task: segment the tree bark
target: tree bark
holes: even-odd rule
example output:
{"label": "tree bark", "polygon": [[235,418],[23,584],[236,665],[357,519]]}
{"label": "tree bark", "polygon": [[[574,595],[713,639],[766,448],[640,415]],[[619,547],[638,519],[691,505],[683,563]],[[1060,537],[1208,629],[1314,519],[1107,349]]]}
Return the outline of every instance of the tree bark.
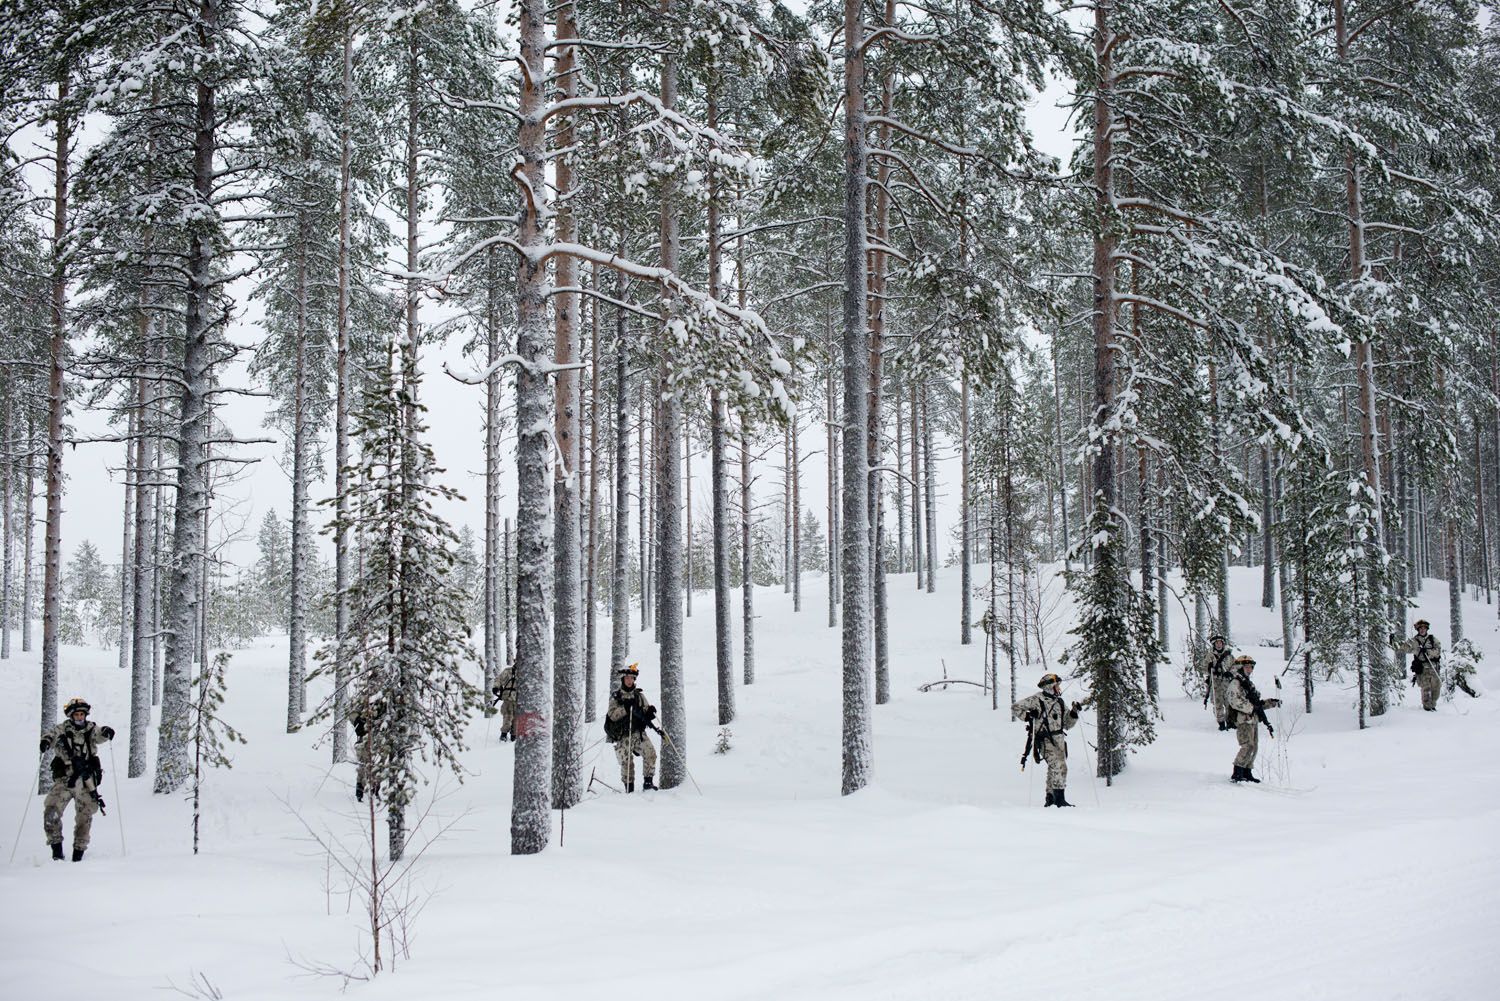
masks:
{"label": "tree bark", "polygon": [[[686,757],[688,750],[682,653],[683,607],[683,535],[681,470],[676,443],[683,435],[682,402],[664,359],[661,370],[660,417],[661,441],[658,448],[662,461],[659,486],[661,506],[660,541],[661,597],[657,615],[660,625],[661,707],[664,748],[660,764],[660,788],[671,789],[688,779]],[[663,186],[660,223],[661,265],[667,272],[678,272],[680,247],[677,188],[670,180]],[[660,102],[670,111],[677,107],[677,59],[671,52],[662,59]],[[677,0],[661,0],[662,21],[672,23],[676,16]]]}
{"label": "tree bark", "polygon": [[335,552],[334,601],[335,659],[333,733],[331,755],[335,764],[347,758],[348,683],[350,671],[347,637],[349,626],[349,537],[346,523],[350,515],[346,467],[349,463],[349,413],[352,391],[350,332],[353,125],[351,119],[354,101],[353,52],[353,24],[343,25],[340,118],[340,157],[338,291],[336,345],[335,482],[336,523],[333,531]]}
{"label": "tree bark", "polygon": [[[620,672],[626,665],[629,652],[629,584],[628,579],[630,492],[630,440],[629,429],[630,407],[628,372],[629,355],[627,346],[628,314],[624,308],[616,307],[615,373],[615,394],[614,527],[611,596],[613,606],[611,614],[611,672],[607,687],[612,691],[617,685]],[[615,299],[623,302],[625,283],[622,273],[617,271],[615,275]]]}
{"label": "tree bark", "polygon": [[[580,636],[580,517],[579,378],[575,369],[561,368],[556,372],[555,434],[559,457],[554,469],[555,518],[554,523],[554,675],[552,801],[555,809],[570,808],[582,798],[584,780],[581,773],[583,688]],[[579,356],[579,325],[578,294],[560,290],[554,294],[556,364],[572,366]],[[565,100],[577,96],[576,50],[565,41],[577,37],[574,3],[566,2],[556,9],[558,47],[554,66]],[[554,174],[559,195],[555,217],[557,240],[566,243],[575,242],[577,223],[568,197],[574,185],[571,155],[564,153],[555,158]],[[559,290],[577,286],[577,262],[568,254],[556,257],[556,285]],[[571,115],[559,118],[557,148],[568,151],[576,140]]]}
{"label": "tree bark", "polygon": [[844,59],[845,163],[844,186],[845,251],[844,256],[842,354],[844,370],[843,447],[843,513],[842,744],[842,794],[847,795],[862,789],[871,779],[874,755],[871,736],[870,555],[867,497],[869,467],[867,441],[869,366],[869,341],[867,325],[866,212],[868,154],[863,86],[865,71],[864,28],[860,0],[844,0]]}
{"label": "tree bark", "polygon": [[[64,387],[64,372],[67,343],[66,305],[67,277],[64,248],[68,224],[69,198],[69,162],[73,121],[66,108],[70,83],[66,70],[59,84],[55,131],[51,297],[51,330],[49,343],[48,414],[48,456],[46,486],[46,530],[44,550],[42,681],[39,730],[44,733],[53,725],[58,713],[59,657],[59,633],[61,618],[61,524],[63,485],[62,458],[66,397]],[[44,792],[51,784],[45,761],[38,772],[38,793]]]}
{"label": "tree bark", "polygon": [[522,179],[519,210],[522,251],[518,256],[518,321],[517,352],[523,363],[517,374],[517,605],[515,754],[510,845],[513,855],[542,852],[550,838],[552,655],[551,627],[553,515],[548,481],[551,470],[553,402],[550,379],[537,367],[549,361],[554,342],[548,321],[546,264],[538,256],[545,243],[547,192],[545,173],[545,128],[541,114],[545,101],[546,14],[542,0],[519,0],[519,20],[521,74],[518,149]]}
{"label": "tree bark", "polygon": [[[202,572],[203,542],[201,516],[206,500],[203,447],[207,439],[212,358],[214,234],[203,219],[190,228],[187,261],[187,288],[177,449],[178,470],[174,511],[170,589],[165,636],[158,748],[154,792],[174,793],[192,772],[187,757],[191,668],[191,641],[198,603],[198,574]],[[193,160],[193,194],[203,213],[212,212],[217,118],[217,90],[207,77],[200,77],[196,90]],[[200,15],[204,36],[213,41],[219,30],[220,0],[201,0]]]}

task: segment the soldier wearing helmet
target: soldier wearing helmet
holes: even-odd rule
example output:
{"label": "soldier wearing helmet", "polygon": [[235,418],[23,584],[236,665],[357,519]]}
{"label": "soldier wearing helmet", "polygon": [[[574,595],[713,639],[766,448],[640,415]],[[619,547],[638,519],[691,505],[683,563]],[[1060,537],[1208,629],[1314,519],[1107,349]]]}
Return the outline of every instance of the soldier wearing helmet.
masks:
{"label": "soldier wearing helmet", "polygon": [[1068,708],[1061,697],[1061,679],[1057,674],[1047,673],[1038,681],[1041,691],[1012,704],[1012,718],[1024,718],[1030,726],[1030,750],[1037,764],[1045,760],[1047,767],[1046,799],[1043,806],[1072,807],[1064,798],[1067,772],[1065,731],[1077,725],[1081,703],[1075,702]]}
{"label": "soldier wearing helmet", "polygon": [[45,799],[43,811],[44,832],[54,860],[63,860],[62,814],[69,801],[74,805],[74,835],[72,861],[81,861],[89,843],[93,815],[105,807],[97,791],[102,775],[102,765],[96,753],[96,744],[114,738],[115,730],[108,726],[97,726],[87,718],[92,706],[81,698],[73,698],[64,707],[65,719],[41,737],[41,753],[53,752],[50,768],[53,784]]}
{"label": "soldier wearing helmet", "polygon": [[1274,731],[1264,713],[1264,709],[1280,707],[1281,699],[1262,699],[1250,677],[1256,662],[1249,656],[1235,657],[1234,668],[1225,689],[1228,721],[1235,727],[1238,740],[1238,751],[1233,761],[1232,782],[1246,781],[1259,783],[1252,770],[1258,750],[1258,728],[1263,721],[1274,738]]}
{"label": "soldier wearing helmet", "polygon": [[1210,638],[1210,646],[1203,663],[1205,682],[1204,706],[1212,700],[1213,710],[1220,731],[1231,729],[1227,716],[1227,705],[1225,699],[1225,690],[1233,672],[1233,656],[1227,645],[1227,639],[1221,635],[1215,635]]}
{"label": "soldier wearing helmet", "polygon": [[646,731],[655,728],[653,722],[658,712],[636,684],[639,675],[639,665],[632,663],[620,671],[620,686],[611,696],[605,720],[606,739],[614,743],[621,770],[621,780],[627,794],[635,791],[635,757],[641,757],[643,772],[643,790],[654,790],[657,753]]}
{"label": "soldier wearing helmet", "polygon": [[1397,645],[1397,651],[1411,655],[1410,667],[1413,684],[1418,686],[1421,694],[1422,706],[1425,711],[1436,711],[1436,704],[1441,688],[1441,676],[1440,672],[1441,650],[1440,642],[1429,633],[1430,623],[1425,619],[1418,619],[1414,624],[1416,635],[1403,643]]}
{"label": "soldier wearing helmet", "polygon": [[515,740],[515,723],[517,690],[518,690],[513,662],[500,672],[491,691],[501,710],[502,726],[499,739],[503,742]]}

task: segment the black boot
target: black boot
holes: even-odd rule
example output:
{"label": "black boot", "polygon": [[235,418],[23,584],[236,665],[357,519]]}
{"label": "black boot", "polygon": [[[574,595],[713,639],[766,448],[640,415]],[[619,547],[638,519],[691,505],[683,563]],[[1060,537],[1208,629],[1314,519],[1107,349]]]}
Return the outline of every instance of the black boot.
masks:
{"label": "black boot", "polygon": [[63,860],[64,856],[63,847],[61,842],[51,843],[51,856],[53,860]]}
{"label": "black boot", "polygon": [[72,851],[71,860],[76,863],[81,861],[84,855],[85,849],[81,848],[75,846]]}
{"label": "black boot", "polygon": [[1075,805],[1066,801],[1065,797],[1065,793],[1063,789],[1057,789],[1054,793],[1054,805],[1058,807],[1074,807]]}
{"label": "black boot", "polygon": [[1243,781],[1245,769],[1240,766],[1233,766],[1233,770],[1231,778],[1231,782],[1238,782]]}
{"label": "black boot", "polygon": [[624,791],[627,793],[633,793],[635,790],[635,784],[633,778],[632,779],[624,783]]}
{"label": "black boot", "polygon": [[1046,792],[1046,797],[1043,808],[1055,805],[1055,794],[1053,790],[1049,789]]}
{"label": "black boot", "polygon": [[1243,780],[1259,784],[1261,780],[1255,777],[1249,767],[1245,767],[1242,771],[1242,776]]}
{"label": "black boot", "polygon": [[648,776],[643,779],[643,791],[653,791],[657,788],[654,783],[652,778]]}

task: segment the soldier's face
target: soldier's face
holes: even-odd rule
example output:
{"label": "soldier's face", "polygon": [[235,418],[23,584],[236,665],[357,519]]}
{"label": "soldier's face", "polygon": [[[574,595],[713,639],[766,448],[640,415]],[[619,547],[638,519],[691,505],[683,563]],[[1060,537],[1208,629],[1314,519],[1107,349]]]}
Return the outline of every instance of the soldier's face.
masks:
{"label": "soldier's face", "polygon": [[1419,635],[1425,635],[1428,631],[1428,627],[1424,624],[1416,626],[1416,630]]}
{"label": "soldier's face", "polygon": [[87,714],[82,710],[76,710],[71,715],[71,719],[75,725],[82,725],[85,723]]}
{"label": "soldier's face", "polygon": [[1220,640],[1215,640],[1213,643],[1213,649],[1218,652],[1222,652],[1224,648],[1224,642]]}
{"label": "soldier's face", "polygon": [[622,688],[631,689],[635,686],[635,676],[626,674],[622,677],[621,682]]}

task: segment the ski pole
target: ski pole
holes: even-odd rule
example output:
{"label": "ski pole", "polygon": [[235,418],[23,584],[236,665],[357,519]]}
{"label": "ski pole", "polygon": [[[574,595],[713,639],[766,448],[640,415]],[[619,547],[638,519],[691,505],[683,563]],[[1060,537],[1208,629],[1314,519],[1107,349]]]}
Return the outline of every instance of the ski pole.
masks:
{"label": "ski pole", "polygon": [[25,805],[23,809],[23,813],[14,844],[8,860],[8,864],[13,862],[23,832],[26,819],[29,813],[29,804],[34,795],[31,791],[32,785],[32,779],[28,775]]}
{"label": "ski pole", "polygon": [[672,738],[661,728],[653,724],[648,724],[650,728],[662,736],[666,744],[668,745],[701,796],[702,791],[692,774],[684,758],[678,751]]}
{"label": "ski pole", "polygon": [[115,757],[113,751],[113,740],[109,742],[111,761],[112,782],[117,805],[117,822],[120,834],[122,857],[127,856],[123,826],[123,821],[120,805],[122,801],[118,789],[118,772],[115,765]]}

